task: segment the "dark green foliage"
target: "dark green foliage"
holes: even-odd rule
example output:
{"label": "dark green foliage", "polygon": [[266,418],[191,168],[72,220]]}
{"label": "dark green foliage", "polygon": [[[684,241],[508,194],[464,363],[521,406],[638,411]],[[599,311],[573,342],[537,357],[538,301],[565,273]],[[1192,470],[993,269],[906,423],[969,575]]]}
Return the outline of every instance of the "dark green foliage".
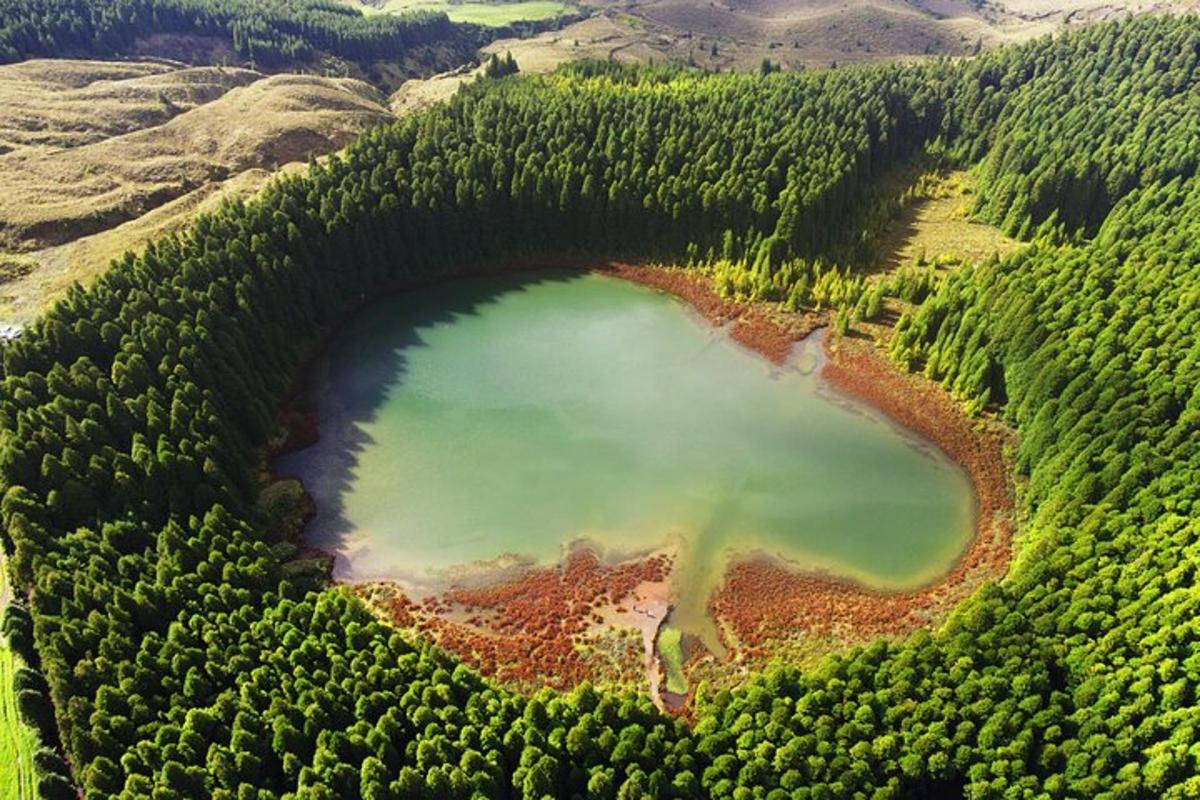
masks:
{"label": "dark green foliage", "polygon": [[71,783],[68,776],[58,773],[45,773],[38,778],[37,789],[39,800],[76,800],[77,796],[76,790]]}
{"label": "dark green foliage", "polygon": [[354,61],[402,58],[409,48],[453,37],[457,31],[444,14],[418,13],[399,16],[384,14],[365,16],[359,10],[336,0],[0,0],[0,63],[39,56],[114,56],[129,52],[136,39],[151,34],[182,34],[225,38],[238,54],[265,66],[309,60],[319,52]]}
{"label": "dark green foliage", "polygon": [[69,770],[65,762],[59,754],[53,750],[48,748],[41,748],[34,755],[34,763],[37,770],[40,775],[56,774],[65,777],[69,777]]}
{"label": "dark green foliage", "polygon": [[1193,24],[1161,26],[1152,35],[1116,36],[1111,26],[1098,26],[1067,37],[1048,38],[983,59],[957,110],[968,137],[962,141],[964,151],[982,159],[978,208],[985,217],[1021,239],[1057,227],[1070,234],[1092,235],[1120,199],[1136,188],[1194,176],[1200,151],[1195,142],[1200,129],[1193,82],[1200,44]]}
{"label": "dark green foliage", "polygon": [[[1197,116],[1178,107],[1196,93],[1200,21],[1156,18],[1100,27],[969,61],[751,78],[586,63],[545,79],[484,81],[429,113],[374,131],[303,178],[284,178],[257,201],[229,206],[118,264],[89,290],[77,290],[0,354],[0,525],[14,546],[13,571],[32,591],[33,633],[65,748],[85,797],[343,798],[596,797],[840,798],[1195,797],[1200,791],[1196,721],[1200,667],[1195,586],[1200,552],[1200,184],[1191,172]],[[426,644],[397,635],[343,590],[314,591],[281,567],[264,528],[252,474],[257,447],[274,433],[276,404],[316,333],[362,292],[386,282],[448,274],[461,263],[571,249],[729,262],[729,281],[753,274],[748,287],[810,302],[820,281],[845,320],[876,315],[886,290],[922,303],[902,318],[892,347],[897,359],[942,381],[973,408],[998,405],[1019,431],[1025,527],[1009,578],[980,588],[943,629],[849,651],[807,672],[783,665],[702,703],[694,730],[655,711],[646,699],[591,689],[522,696],[498,689]],[[883,290],[862,288],[859,276],[816,264],[858,230],[878,175],[927,146],[985,170],[981,209],[1011,218],[1037,242],[1006,260],[958,268],[945,281],[902,272]],[[1023,176],[1027,164],[1066,165],[1078,176],[1103,157],[1131,172],[1085,208],[1077,191],[1043,191]],[[1044,112],[1060,95],[1089,98],[1114,120],[1099,148],[1087,114]],[[1139,125],[1121,125],[1137,92]]]}
{"label": "dark green foliage", "polygon": [[493,53],[486,64],[484,72],[484,77],[490,79],[495,79],[518,73],[519,69],[517,62],[509,51],[503,59],[497,54]]}
{"label": "dark green foliage", "polygon": [[15,692],[16,705],[22,720],[29,726],[40,733],[42,740],[51,740],[53,733],[53,710],[47,696],[40,691],[33,689],[21,689]]}
{"label": "dark green foliage", "polygon": [[296,539],[302,531],[308,506],[303,487],[298,480],[277,480],[268,485],[259,493],[256,503],[256,508],[262,532],[270,542],[288,542]]}
{"label": "dark green foliage", "polygon": [[31,690],[37,692],[44,693],[48,693],[48,687],[43,677],[37,671],[25,666],[20,666],[15,670],[14,681],[14,689],[18,691],[25,690]]}
{"label": "dark green foliage", "polygon": [[28,663],[35,663],[36,654],[34,648],[32,619],[28,610],[23,602],[13,598],[5,607],[3,613],[3,621],[0,625],[0,631],[9,646]]}

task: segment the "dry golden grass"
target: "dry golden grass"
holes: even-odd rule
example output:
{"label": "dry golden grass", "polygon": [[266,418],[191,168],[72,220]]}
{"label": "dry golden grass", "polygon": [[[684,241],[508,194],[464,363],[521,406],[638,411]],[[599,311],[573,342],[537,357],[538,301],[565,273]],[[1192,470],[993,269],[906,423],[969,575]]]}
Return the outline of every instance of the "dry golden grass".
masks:
{"label": "dry golden grass", "polygon": [[361,81],[297,75],[267,76],[245,69],[187,68],[155,63],[35,61],[0,68],[0,141],[7,150],[0,157],[0,301],[0,323],[25,322],[77,280],[85,281],[129,248],[184,224],[195,212],[225,196],[243,196],[263,186],[272,170],[340,149],[364,129],[392,118],[375,90]]}
{"label": "dry golden grass", "polygon": [[[598,15],[555,31],[550,31],[531,38],[496,40],[482,49],[481,53],[484,63],[492,53],[502,56],[511,52],[523,74],[538,74],[552,71],[561,64],[584,59],[615,59],[632,62],[646,62],[652,59],[666,61],[665,50],[658,50],[649,40],[643,40],[644,33],[631,26],[628,20],[616,15]],[[458,69],[428,78],[408,80],[391,96],[390,105],[395,114],[411,113],[447,99],[464,83],[475,80],[484,70],[482,66]]]}
{"label": "dry golden grass", "polygon": [[[340,148],[362,130],[390,117],[364,83],[307,76],[282,75],[263,78],[225,92],[213,101],[174,116],[160,124],[70,148],[26,147],[0,156],[0,244],[5,250],[20,252],[61,244],[115,226],[207,183],[253,167],[274,167]],[[133,114],[112,114],[128,122]],[[68,119],[54,116],[49,123]]]}
{"label": "dry golden grass", "polygon": [[523,69],[528,62],[532,71],[544,71],[546,63],[555,64],[581,57],[684,62],[712,69],[754,70],[766,58],[791,68],[885,60],[934,54],[961,54],[969,52],[990,24],[964,0],[942,0],[941,6],[955,6],[936,13],[902,0],[626,0],[585,0],[585,6],[596,11],[596,17],[525,40],[507,40],[493,43],[487,51],[512,51]]}
{"label": "dry golden grass", "polygon": [[718,2],[698,3],[693,0],[654,0],[647,6],[638,5],[636,13],[655,25],[681,31],[689,31],[707,43],[727,44],[724,60],[719,54],[716,60],[731,66],[745,67],[745,60],[766,57],[790,65],[823,66],[827,64],[938,53],[955,55],[966,52],[975,42],[971,35],[986,23],[968,2],[958,2],[952,14],[939,17],[915,5],[897,0],[756,0],[747,4]]}
{"label": "dry golden grass", "polygon": [[1157,13],[1200,8],[1200,0],[1076,0],[1070,4],[1054,0],[992,0],[979,8],[969,0],[581,0],[582,4],[607,22],[609,29],[603,41],[593,41],[594,18],[522,41],[512,40],[494,43],[488,51],[511,49],[521,65],[528,61],[533,71],[541,71],[543,62],[571,60],[570,48],[579,39],[585,56],[683,62],[714,69],[754,70],[765,58],[791,68],[918,58],[930,55],[964,55],[982,47],[1026,39],[1068,26],[1118,17],[1128,13]]}
{"label": "dry golden grass", "polygon": [[[754,70],[765,57],[789,67],[812,67],[947,54],[960,55],[974,51],[977,41],[983,45],[1040,34],[1064,23],[1068,15],[1020,17],[997,0],[980,9],[970,0],[581,0],[580,7],[595,14],[589,19],[527,39],[500,40],[485,48],[486,53],[511,51],[526,72],[544,72],[563,62],[580,58],[614,58],[637,61],[683,61],[707,68]],[[402,89],[400,107],[421,106],[424,97],[440,98],[448,94],[443,80],[435,80],[429,90],[414,81]],[[1108,3],[1084,0],[1078,5],[1091,9],[1091,17],[1108,13],[1100,10],[1145,5],[1137,1]],[[1160,0],[1158,4],[1181,5],[1187,0]],[[455,87],[461,77],[450,76]]]}
{"label": "dry golden grass", "polygon": [[275,171],[255,168],[239,173],[228,180],[210,182],[135,219],[99,233],[25,255],[0,256],[0,322],[25,323],[62,295],[76,282],[85,283],[126,252],[138,250],[153,239],[185,228],[197,214],[217,209],[222,202],[247,198],[257,193],[275,176],[305,170],[306,163],[292,162]]}
{"label": "dry golden grass", "polygon": [[646,62],[652,59],[662,61],[673,40],[667,36],[660,37],[648,31],[636,18],[621,14],[598,15],[553,32],[549,31],[539,36],[527,39],[511,39],[494,42],[484,48],[484,54],[512,52],[522,71],[538,73],[551,71],[561,63],[584,59],[613,59],[629,62]]}
{"label": "dry golden grass", "polygon": [[931,186],[925,196],[908,207],[880,240],[878,246],[878,268],[889,270],[925,258],[944,256],[967,262],[980,261],[994,254],[1003,256],[1022,246],[1020,242],[1005,235],[999,229],[972,219],[969,213],[974,182],[971,172],[957,171],[944,176]]}
{"label": "dry golden grass", "polygon": [[161,64],[46,60],[35,60],[0,67],[0,154],[28,147],[63,148],[76,147],[163,124],[176,116],[221,97],[232,88],[253,83],[263,76],[250,70],[202,68],[180,69]]}
{"label": "dry golden grass", "polygon": [[988,8],[989,14],[1029,21],[1050,21],[1071,24],[1077,24],[1115,18],[1130,13],[1179,13],[1197,10],[1200,6],[1198,0],[1074,0],[1070,3],[1059,0],[998,0],[993,3],[995,9]]}

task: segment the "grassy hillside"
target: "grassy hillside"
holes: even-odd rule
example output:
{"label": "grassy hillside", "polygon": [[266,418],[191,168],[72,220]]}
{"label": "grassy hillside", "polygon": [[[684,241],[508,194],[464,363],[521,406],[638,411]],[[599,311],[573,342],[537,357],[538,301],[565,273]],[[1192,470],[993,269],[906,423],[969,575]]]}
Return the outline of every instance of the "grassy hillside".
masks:
{"label": "grassy hillside", "polygon": [[31,61],[0,67],[0,139],[6,150],[0,157],[0,249],[0,320],[24,321],[76,280],[85,280],[122,252],[178,225],[195,209],[214,205],[217,196],[244,196],[264,183],[268,171],[340,149],[364,129],[392,118],[370,86],[354,80],[288,75],[267,76],[250,70],[222,68],[182,68],[153,64],[68,61]]}
{"label": "grassy hillside", "polygon": [[596,14],[590,19],[525,40],[503,40],[488,49],[501,52],[512,50],[520,62],[547,68],[578,57],[613,57],[627,60],[688,63],[712,69],[755,71],[765,58],[789,68],[812,68],[943,55],[957,56],[1081,25],[1134,14],[1192,10],[1200,7],[1198,0],[1084,0],[1068,4],[1038,0],[846,0],[739,0],[735,2],[698,2],[694,0],[583,0],[582,6]]}
{"label": "grassy hillside", "polygon": [[[139,129],[63,149],[37,147],[13,150],[0,157],[0,181],[7,189],[0,201],[0,244],[10,251],[20,252],[58,244],[114,225],[217,177],[224,177],[252,166],[273,167],[343,146],[360,131],[387,118],[368,86],[350,81],[302,76],[265,76],[245,72],[234,74],[211,102],[171,116],[160,123],[146,114]],[[37,119],[15,119],[14,124],[54,126],[55,111],[21,106],[21,112]],[[130,105],[120,98],[126,121],[139,110],[136,88]],[[175,74],[185,84],[197,73],[188,69]],[[160,102],[169,116],[172,102],[167,95]],[[103,98],[90,100],[103,109]],[[42,135],[53,136],[52,130],[43,129]]]}
{"label": "grassy hillside", "polygon": [[[21,663],[19,658],[8,645],[6,638],[0,632],[0,797],[16,800],[35,800],[37,796],[33,757],[40,744],[36,732],[29,728],[20,717],[16,704],[16,692],[13,683],[16,669]],[[9,599],[11,590],[8,580],[7,567],[4,557],[0,552],[0,618]]]}
{"label": "grassy hillside", "polygon": [[446,14],[452,22],[467,23],[491,27],[503,27],[516,22],[549,19],[567,12],[570,6],[559,0],[495,0],[479,2],[451,2],[447,0],[344,0],[352,5],[357,5],[369,12],[388,13],[392,14],[419,11],[428,11]]}
{"label": "grassy hillside", "polygon": [[233,88],[246,85],[262,78],[257,72],[235,69],[182,69],[156,63],[38,60],[0,67],[0,152],[7,153],[21,148],[38,147],[60,149],[76,147],[163,124],[179,114],[219,98]]}
{"label": "grassy hillside", "polygon": [[927,185],[921,187],[919,198],[907,206],[880,236],[876,246],[876,267],[893,269],[908,263],[923,261],[939,256],[947,256],[966,263],[981,261],[993,255],[1006,256],[1017,248],[1020,242],[1005,235],[996,228],[973,217],[972,206],[975,196],[975,175],[965,170],[926,178]]}

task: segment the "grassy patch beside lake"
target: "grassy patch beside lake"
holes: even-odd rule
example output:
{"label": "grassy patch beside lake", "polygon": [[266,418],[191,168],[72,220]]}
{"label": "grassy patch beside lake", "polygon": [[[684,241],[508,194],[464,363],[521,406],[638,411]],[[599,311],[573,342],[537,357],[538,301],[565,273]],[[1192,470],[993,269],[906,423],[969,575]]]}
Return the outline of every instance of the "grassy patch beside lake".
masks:
{"label": "grassy patch beside lake", "polygon": [[659,631],[658,642],[658,650],[666,676],[666,690],[675,694],[683,695],[687,693],[688,685],[683,669],[682,630],[673,627],[665,626]]}

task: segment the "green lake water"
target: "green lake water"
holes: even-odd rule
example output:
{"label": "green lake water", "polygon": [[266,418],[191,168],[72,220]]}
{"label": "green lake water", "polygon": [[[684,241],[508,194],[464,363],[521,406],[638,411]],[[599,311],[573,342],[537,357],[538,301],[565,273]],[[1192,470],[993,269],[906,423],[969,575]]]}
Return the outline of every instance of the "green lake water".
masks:
{"label": "green lake water", "polygon": [[540,563],[554,562],[575,542],[587,539],[612,556],[673,545],[677,552],[672,624],[714,641],[703,611],[731,556],[767,552],[806,570],[823,570],[881,588],[911,588],[948,572],[971,536],[973,501],[966,474],[937,450],[874,410],[834,392],[814,371],[820,348],[808,343],[781,369],[739,346],[675,299],[633,284],[595,274],[466,280],[395,296],[365,309],[336,339],[313,379],[322,437],[317,445],[279,460],[278,472],[300,477],[319,507],[306,535],[312,544],[337,554],[335,576],[347,580],[392,579],[423,586],[508,554]]}

